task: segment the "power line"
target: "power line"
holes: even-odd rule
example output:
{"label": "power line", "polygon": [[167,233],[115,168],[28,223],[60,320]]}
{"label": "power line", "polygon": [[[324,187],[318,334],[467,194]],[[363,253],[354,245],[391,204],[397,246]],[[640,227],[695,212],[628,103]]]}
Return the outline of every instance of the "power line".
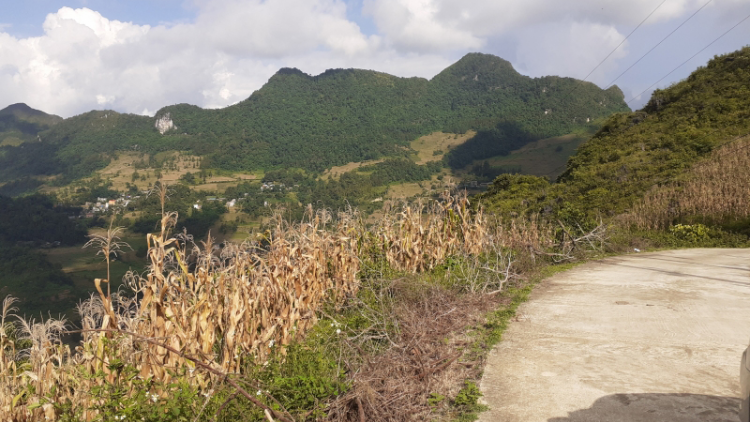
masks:
{"label": "power line", "polygon": [[657,7],[636,26],[616,47],[591,71],[587,74],[583,81],[585,81],[605,62],[630,38],[633,34],[668,0],[663,0]]}
{"label": "power line", "polygon": [[654,46],[634,63],[624,71],[620,75],[607,85],[605,89],[610,87],[618,80],[641,61],[644,58],[654,50],[660,45],[695,16],[703,9],[714,0],[708,0],[705,4],[673,30],[665,37]]}
{"label": "power line", "polygon": [[640,93],[635,96],[625,103],[629,103],[628,104],[638,98],[660,82],[669,76],[708,48],[726,35],[738,26],[750,18],[750,14],[743,19],[729,29],[711,42],[688,59],[676,67],[660,79]]}
{"label": "power line", "polygon": [[[668,0],[663,0],[660,4],[639,23],[618,45],[602,60],[591,70],[581,82],[586,82],[589,77],[603,64],[636,32],[664,3]],[[568,96],[572,96],[573,93],[583,85],[583,83],[575,84],[568,94]]]}

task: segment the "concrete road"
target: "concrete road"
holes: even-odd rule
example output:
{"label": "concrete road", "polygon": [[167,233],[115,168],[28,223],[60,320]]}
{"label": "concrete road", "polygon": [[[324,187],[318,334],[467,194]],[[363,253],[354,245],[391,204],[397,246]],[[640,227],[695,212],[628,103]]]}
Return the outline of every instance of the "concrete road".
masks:
{"label": "concrete road", "polygon": [[526,422],[639,421],[689,422],[738,421],[740,356],[750,340],[750,249],[694,249],[629,255],[586,264],[542,282],[533,292],[529,301],[521,306],[499,345],[490,353],[481,386],[485,402],[491,409],[481,414],[480,421]]}

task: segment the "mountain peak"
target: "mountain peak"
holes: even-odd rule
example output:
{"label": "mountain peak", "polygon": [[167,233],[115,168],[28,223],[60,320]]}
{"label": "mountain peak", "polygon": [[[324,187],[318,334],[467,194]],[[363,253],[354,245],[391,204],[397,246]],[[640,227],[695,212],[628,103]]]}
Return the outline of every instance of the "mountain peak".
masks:
{"label": "mountain peak", "polygon": [[58,123],[56,122],[62,121],[62,117],[56,116],[52,114],[48,114],[42,111],[30,107],[25,103],[16,103],[8,106],[1,110],[0,111],[0,116],[14,116],[21,120],[35,120],[42,119],[49,120],[48,124]]}
{"label": "mountain peak", "polygon": [[34,109],[24,103],[16,103],[11,105],[10,105],[0,111],[0,115],[12,114],[21,113],[44,113]]}
{"label": "mountain peak", "polygon": [[296,68],[282,67],[284,68],[279,69],[274,76],[281,75],[294,75],[306,77],[310,77],[311,76],[307,74]]}
{"label": "mountain peak", "polygon": [[500,78],[515,77],[521,76],[513,67],[510,62],[494,55],[481,53],[468,53],[455,63],[444,70],[434,77],[433,80],[443,80],[447,78],[459,78],[462,80],[470,79],[477,80],[484,77]]}
{"label": "mountain peak", "polygon": [[51,115],[39,110],[33,108],[24,103],[15,103],[1,110],[0,111],[0,116],[13,116],[19,120],[37,122],[52,125],[63,120],[61,117],[55,115]]}

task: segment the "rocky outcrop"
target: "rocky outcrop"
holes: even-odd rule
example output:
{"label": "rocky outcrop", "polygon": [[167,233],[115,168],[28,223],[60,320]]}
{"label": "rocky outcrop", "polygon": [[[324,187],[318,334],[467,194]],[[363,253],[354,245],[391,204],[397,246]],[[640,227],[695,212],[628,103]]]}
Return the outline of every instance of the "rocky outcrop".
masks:
{"label": "rocky outcrop", "polygon": [[176,128],[169,112],[168,112],[161,116],[157,118],[155,124],[156,129],[163,135],[168,131]]}

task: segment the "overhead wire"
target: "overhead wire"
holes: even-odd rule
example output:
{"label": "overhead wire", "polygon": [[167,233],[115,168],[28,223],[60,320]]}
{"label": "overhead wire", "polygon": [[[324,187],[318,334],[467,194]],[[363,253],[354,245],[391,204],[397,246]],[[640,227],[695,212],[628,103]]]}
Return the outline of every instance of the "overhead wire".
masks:
{"label": "overhead wire", "polygon": [[748,15],[729,29],[722,34],[689,58],[673,69],[668,73],[643,91],[632,98],[625,103],[629,103],[637,99],[642,95],[648,91],[653,87],[676,71],[722,38],[741,24],[750,19],[750,15]]}
{"label": "overhead wire", "polygon": [[[668,34],[635,62],[624,71],[607,86],[608,89],[618,80],[649,54],[670,37],[714,0],[709,0],[698,9]],[[750,15],[748,15],[692,56],[642,92],[626,102],[628,104],[645,93],[651,88],[673,73],[726,35],[738,26],[750,18]],[[590,71],[582,81],[585,81],[624,44],[631,36],[668,0],[664,0],[648,15],[598,64]],[[706,138],[719,130],[719,128],[700,138],[698,140]],[[750,136],[750,132],[738,138],[741,139]],[[581,85],[578,85],[570,92],[572,93]],[[565,165],[555,168],[556,170]]]}
{"label": "overhead wire", "polygon": [[[750,15],[748,15],[712,41],[646,89],[626,102],[628,104],[638,98],[659,83],[700,54],[747,20],[750,19]],[[644,58],[670,37],[709,4],[714,0],[709,0],[655,45],[635,62],[624,71],[607,86],[608,89],[618,80],[640,62]],[[653,11],[609,54],[584,78],[583,82],[610,57],[638,28],[666,2],[665,0]],[[734,136],[731,140],[721,143],[715,147],[720,148],[744,139],[750,136],[750,132]],[[654,186],[660,185],[668,182],[675,181],[675,176],[671,176],[663,180],[655,182]],[[705,139],[721,130],[718,128],[696,139],[699,141]],[[732,153],[736,153],[736,151],[728,151],[718,155],[720,157]],[[750,147],[750,143],[740,148],[744,150]],[[706,163],[697,163],[693,166],[700,166]],[[557,167],[555,171],[567,165]]]}
{"label": "overhead wire", "polygon": [[618,45],[598,64],[589,72],[583,80],[584,81],[588,80],[589,77],[605,62],[640,28],[667,0],[663,0],[659,5],[638,24]]}
{"label": "overhead wire", "polygon": [[[660,4],[649,13],[616,47],[603,59],[590,71],[582,81],[583,82],[587,81],[590,76],[603,64],[635,33],[641,26],[665,4],[667,0],[663,0]],[[572,95],[582,84],[576,84],[573,88],[568,95]],[[567,163],[554,169],[553,172],[567,165]]]}
{"label": "overhead wire", "polygon": [[669,38],[677,31],[714,0],[709,0],[685,20],[655,45],[624,71],[611,82],[607,85],[605,89],[607,89],[613,85],[618,80],[635,66],[642,60]]}

